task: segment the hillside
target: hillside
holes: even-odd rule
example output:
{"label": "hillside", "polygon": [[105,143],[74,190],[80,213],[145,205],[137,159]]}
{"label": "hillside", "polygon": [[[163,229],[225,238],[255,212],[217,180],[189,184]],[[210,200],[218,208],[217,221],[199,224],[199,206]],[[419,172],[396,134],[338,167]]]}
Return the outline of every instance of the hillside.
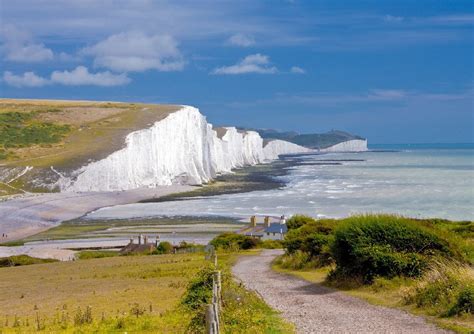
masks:
{"label": "hillside", "polygon": [[131,103],[2,99],[0,105],[0,196],[26,192],[45,192],[58,191],[62,192],[115,191],[136,189],[145,187],[152,188],[177,184],[206,184],[220,173],[229,173],[232,169],[258,164],[277,159],[279,155],[306,152],[310,149],[285,141],[275,139],[268,146],[256,131],[239,131],[234,127],[215,129],[198,109],[190,106],[150,105]]}
{"label": "hillside", "polygon": [[99,160],[124,146],[126,136],[131,132],[148,126],[177,110],[180,106],[166,105],[150,105],[130,103],[79,101],[0,99],[0,195],[19,193],[21,189],[29,191],[42,191],[49,190],[46,186],[57,178],[56,172],[52,170],[51,166],[62,172],[72,171],[93,160]]}
{"label": "hillside", "polygon": [[306,147],[318,149],[325,148],[344,142],[357,139],[364,140],[365,138],[342,131],[332,130],[326,133],[318,134],[300,134],[296,132],[281,132],[271,129],[254,129],[265,139],[279,139],[291,142]]}

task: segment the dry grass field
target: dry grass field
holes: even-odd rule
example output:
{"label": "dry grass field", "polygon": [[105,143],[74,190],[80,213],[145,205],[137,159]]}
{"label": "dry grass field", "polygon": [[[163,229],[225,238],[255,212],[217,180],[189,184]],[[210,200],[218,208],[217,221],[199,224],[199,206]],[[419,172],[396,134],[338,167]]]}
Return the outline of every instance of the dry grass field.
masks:
{"label": "dry grass field", "polygon": [[72,328],[80,308],[83,312],[90,308],[93,321],[102,321],[107,328],[107,321],[116,322],[117,317],[126,317],[140,310],[149,326],[158,326],[163,321],[171,323],[160,316],[177,305],[189,281],[205,263],[203,254],[180,254],[176,255],[142,256],[126,256],[52,263],[17,267],[0,268],[0,332],[20,328],[24,331],[33,331],[38,329],[37,319],[39,319],[39,327],[47,330]]}

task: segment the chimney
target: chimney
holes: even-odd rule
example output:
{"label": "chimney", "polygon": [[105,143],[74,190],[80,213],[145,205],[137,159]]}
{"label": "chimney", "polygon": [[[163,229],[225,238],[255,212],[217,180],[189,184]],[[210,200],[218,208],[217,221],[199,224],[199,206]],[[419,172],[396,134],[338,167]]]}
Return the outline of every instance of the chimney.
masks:
{"label": "chimney", "polygon": [[264,221],[265,228],[266,226],[267,228],[270,227],[270,218],[269,216],[265,216]]}
{"label": "chimney", "polygon": [[257,222],[256,217],[257,216],[251,216],[250,221],[250,226],[252,227],[256,227]]}
{"label": "chimney", "polygon": [[138,244],[141,245],[142,236],[141,233],[138,237]]}

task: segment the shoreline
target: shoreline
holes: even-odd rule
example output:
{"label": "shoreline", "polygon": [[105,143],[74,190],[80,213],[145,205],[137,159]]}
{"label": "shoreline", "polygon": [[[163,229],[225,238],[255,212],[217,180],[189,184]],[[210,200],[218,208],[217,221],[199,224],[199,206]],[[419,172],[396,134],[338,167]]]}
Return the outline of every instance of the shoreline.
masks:
{"label": "shoreline", "polygon": [[[81,217],[88,213],[96,210],[105,207],[136,202],[146,198],[157,197],[168,195],[172,193],[189,191],[193,189],[193,186],[181,185],[174,185],[155,188],[136,189],[118,192],[76,193],[48,193],[31,195],[0,202],[0,242],[5,243],[25,238],[44,231],[56,226],[63,222]],[[1,237],[5,233],[8,237]]]}

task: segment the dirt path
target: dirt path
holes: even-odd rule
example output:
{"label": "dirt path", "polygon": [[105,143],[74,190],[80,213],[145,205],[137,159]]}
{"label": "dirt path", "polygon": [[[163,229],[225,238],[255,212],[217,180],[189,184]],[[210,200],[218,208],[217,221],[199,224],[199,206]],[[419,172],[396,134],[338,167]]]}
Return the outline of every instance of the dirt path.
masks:
{"label": "dirt path", "polygon": [[371,305],[364,301],[344,294],[328,288],[293,277],[275,272],[270,267],[271,261],[282,252],[278,250],[264,250],[261,255],[242,257],[233,268],[234,275],[242,281],[246,287],[257,291],[269,305],[280,311],[285,318],[295,324],[298,333],[418,333],[450,333],[427,323],[423,318],[414,316],[402,311],[378,306]]}

